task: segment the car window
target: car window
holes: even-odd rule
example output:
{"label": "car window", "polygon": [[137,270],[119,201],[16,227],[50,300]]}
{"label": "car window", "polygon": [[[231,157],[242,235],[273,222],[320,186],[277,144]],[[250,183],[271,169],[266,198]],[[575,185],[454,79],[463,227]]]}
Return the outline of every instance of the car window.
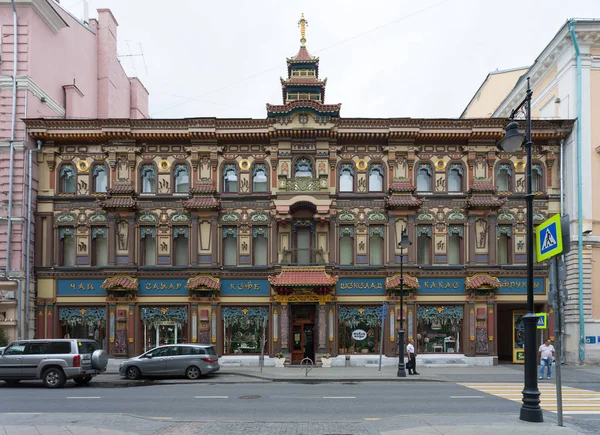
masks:
{"label": "car window", "polygon": [[99,349],[99,347],[97,343],[92,341],[78,341],[78,350],[80,354],[92,354],[95,350]]}
{"label": "car window", "polygon": [[209,355],[217,355],[215,348],[212,346],[205,348],[206,354]]}
{"label": "car window", "polygon": [[71,342],[69,341],[54,341],[49,344],[47,353],[50,354],[70,354],[71,352]]}
{"label": "car window", "polygon": [[204,355],[204,349],[200,347],[193,347],[193,354],[202,355]]}
{"label": "car window", "polygon": [[22,355],[24,352],[26,345],[26,343],[17,343],[11,345],[5,350],[4,355]]}
{"label": "car window", "polygon": [[178,350],[178,355],[190,355],[192,354],[192,350],[193,348],[189,346],[177,346]]}
{"label": "car window", "polygon": [[169,355],[170,347],[161,347],[147,353],[149,354],[146,355],[151,355],[154,357],[161,357]]}
{"label": "car window", "polygon": [[49,344],[50,343],[40,342],[35,342],[33,343],[29,343],[25,350],[25,354],[29,355],[33,355],[46,354],[48,350]]}

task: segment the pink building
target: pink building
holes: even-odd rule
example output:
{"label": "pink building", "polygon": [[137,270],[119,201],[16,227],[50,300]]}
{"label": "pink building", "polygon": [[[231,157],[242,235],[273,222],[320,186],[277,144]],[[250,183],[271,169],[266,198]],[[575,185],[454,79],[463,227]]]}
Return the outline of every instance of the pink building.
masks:
{"label": "pink building", "polygon": [[31,338],[34,334],[34,311],[36,289],[32,267],[34,234],[33,233],[37,191],[38,167],[37,143],[29,138],[22,118],[146,118],[148,114],[148,92],[136,77],[128,77],[117,59],[117,21],[109,9],[98,9],[98,19],[82,22],[64,9],[55,0],[0,0],[0,329],[8,339]]}

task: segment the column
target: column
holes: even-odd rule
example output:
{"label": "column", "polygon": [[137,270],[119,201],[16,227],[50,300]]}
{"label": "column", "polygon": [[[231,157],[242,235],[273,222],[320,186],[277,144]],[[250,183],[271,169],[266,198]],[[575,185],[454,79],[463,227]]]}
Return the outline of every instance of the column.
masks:
{"label": "column", "polygon": [[198,303],[192,301],[191,306],[191,315],[189,331],[189,335],[191,338],[191,343],[198,343],[198,316],[199,310]]}
{"label": "column", "polygon": [[285,305],[282,304],[280,308],[280,323],[281,325],[280,329],[281,333],[280,338],[281,348],[281,352],[287,352],[290,350],[288,349],[289,345],[288,343],[289,337],[289,307],[286,303]]}
{"label": "column", "polygon": [[211,343],[215,345],[218,343],[218,331],[217,324],[218,326],[217,315],[218,305],[216,304],[211,304],[211,325],[210,327]]}
{"label": "column", "polygon": [[393,213],[388,213],[388,238],[389,236],[388,249],[389,251],[387,263],[396,263],[396,257],[395,253],[397,244],[399,241],[396,236],[396,215]]}
{"label": "column", "polygon": [[48,338],[45,326],[45,305],[40,304],[38,305],[37,316],[37,334],[33,337],[39,339],[45,338]]}
{"label": "column", "polygon": [[497,248],[496,250],[497,242],[497,215],[490,215],[488,218],[488,264],[492,265],[497,263]]}
{"label": "column", "polygon": [[112,355],[114,348],[115,339],[116,333],[116,303],[109,303],[109,312],[108,335],[108,355]]}
{"label": "column", "polygon": [[219,257],[219,245],[221,244],[222,236],[218,222],[218,216],[210,216],[211,228],[211,239],[212,237],[211,244],[212,244],[211,257],[212,266],[216,266],[216,265],[220,264]]}
{"label": "column", "polygon": [[191,252],[190,259],[190,266],[198,266],[198,232],[199,220],[198,216],[193,215],[191,218],[190,239]]}
{"label": "column", "polygon": [[475,347],[476,329],[475,302],[469,302],[467,305],[467,311],[468,323],[469,339],[465,348],[464,354],[467,356],[475,356]]}
{"label": "column", "polygon": [[489,355],[498,355],[497,342],[495,338],[495,333],[494,333],[496,325],[495,324],[495,302],[487,302],[487,321],[488,345]]}
{"label": "column", "polygon": [[332,266],[337,263],[339,243],[339,238],[337,238],[336,224],[335,220],[332,216],[329,220],[329,236],[330,240],[329,245],[329,265]]}
{"label": "column", "polygon": [[468,216],[467,229],[465,230],[465,234],[468,234],[467,245],[467,264],[475,264],[475,253],[477,240],[476,227],[475,223],[476,219],[476,216],[472,215]]}
{"label": "column", "polygon": [[417,237],[417,229],[415,221],[415,216],[416,215],[412,214],[407,216],[407,229],[409,236],[409,240],[413,243],[409,247],[406,256],[407,260],[405,265],[408,264],[415,264],[416,262]]}
{"label": "column", "polygon": [[115,217],[116,216],[112,215],[108,217],[108,266],[115,266],[116,262],[116,243],[115,245],[116,237],[116,226]]}
{"label": "column", "polygon": [[50,303],[46,305],[46,338],[47,338],[51,339],[55,337],[54,317],[54,305]]}
{"label": "column", "polygon": [[131,355],[136,355],[135,346],[135,334],[136,330],[135,325],[136,325],[135,320],[135,303],[130,303],[128,306],[128,340],[129,344],[128,349],[128,353]]}
{"label": "column", "polygon": [[[135,240],[137,232],[135,222],[135,218],[136,217],[132,216],[127,218],[128,224],[128,265],[132,266],[136,264],[135,256],[136,252],[136,244]],[[131,334],[130,337],[134,337]]]}
{"label": "column", "polygon": [[318,307],[318,353],[324,353],[326,348],[326,317],[327,313],[325,304],[320,304]]}

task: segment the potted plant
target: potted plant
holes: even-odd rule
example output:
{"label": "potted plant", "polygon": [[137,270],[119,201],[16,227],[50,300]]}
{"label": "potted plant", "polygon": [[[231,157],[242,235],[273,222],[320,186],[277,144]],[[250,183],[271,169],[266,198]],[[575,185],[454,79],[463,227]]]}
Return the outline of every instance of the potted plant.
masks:
{"label": "potted plant", "polygon": [[285,356],[283,353],[279,352],[274,355],[275,359],[275,367],[280,368],[284,368]]}
{"label": "potted plant", "polygon": [[331,367],[332,359],[330,354],[328,353],[321,355],[322,367],[326,368],[330,368]]}

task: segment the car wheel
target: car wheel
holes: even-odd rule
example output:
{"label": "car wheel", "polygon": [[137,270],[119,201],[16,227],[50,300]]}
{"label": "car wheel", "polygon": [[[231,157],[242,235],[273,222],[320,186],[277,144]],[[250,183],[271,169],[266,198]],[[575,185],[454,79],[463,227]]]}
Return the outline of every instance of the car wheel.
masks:
{"label": "car wheel", "polygon": [[8,379],[3,381],[9,386],[16,386],[20,381],[20,379]]}
{"label": "car wheel", "polygon": [[76,384],[80,386],[87,385],[92,379],[92,377],[90,376],[76,376],[78,377],[74,377],[73,379]]}
{"label": "car wheel", "polygon": [[66,382],[66,378],[62,370],[58,368],[53,367],[46,370],[43,375],[42,379],[45,386],[49,388],[59,388],[63,387]]}
{"label": "car wheel", "polygon": [[140,369],[134,366],[131,366],[126,369],[126,378],[130,380],[136,380],[140,378],[141,374]]}
{"label": "car wheel", "polygon": [[101,349],[100,349],[93,351],[91,358],[91,363],[93,368],[97,370],[102,370],[107,367],[109,358],[107,352]]}
{"label": "car wheel", "polygon": [[195,366],[191,366],[186,369],[186,370],[185,374],[186,378],[191,380],[195,380],[199,379],[202,375],[202,374],[199,368]]}

